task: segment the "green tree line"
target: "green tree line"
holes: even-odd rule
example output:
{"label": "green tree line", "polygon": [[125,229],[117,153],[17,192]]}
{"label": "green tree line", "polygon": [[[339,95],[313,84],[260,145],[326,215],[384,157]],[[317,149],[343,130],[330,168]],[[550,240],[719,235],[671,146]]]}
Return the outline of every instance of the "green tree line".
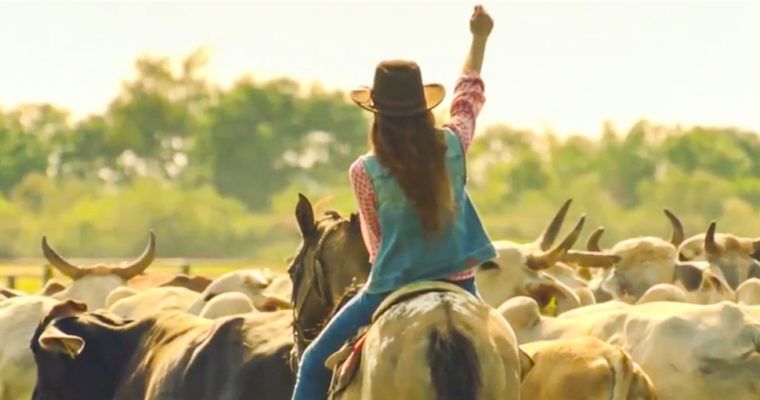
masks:
{"label": "green tree line", "polygon": [[[39,256],[39,239],[45,233],[62,252],[83,256],[126,256],[142,248],[148,229],[156,231],[162,256],[245,257],[279,260],[292,253],[298,241],[291,214],[299,191],[319,201],[319,207],[349,212],[355,208],[346,173],[352,159],[366,150],[369,116],[351,103],[345,94],[285,78],[265,81],[244,77],[226,88],[212,82],[204,73],[208,57],[199,50],[177,63],[162,57],[142,57],[135,62],[135,78],[127,80],[103,112],[74,120],[63,107],[47,104],[27,104],[0,110],[0,257]],[[666,206],[682,218],[690,234],[702,231],[710,220],[717,219],[721,230],[756,236],[760,198],[760,135],[733,127],[678,127],[641,121],[623,132],[608,124],[598,140],[580,135],[560,138],[551,133],[536,133],[503,125],[481,126],[468,158],[470,190],[494,238],[528,239],[536,235],[565,198],[575,198],[574,213],[587,212],[590,224],[606,225],[608,246],[618,239],[639,235],[667,235],[667,224],[660,211]]]}

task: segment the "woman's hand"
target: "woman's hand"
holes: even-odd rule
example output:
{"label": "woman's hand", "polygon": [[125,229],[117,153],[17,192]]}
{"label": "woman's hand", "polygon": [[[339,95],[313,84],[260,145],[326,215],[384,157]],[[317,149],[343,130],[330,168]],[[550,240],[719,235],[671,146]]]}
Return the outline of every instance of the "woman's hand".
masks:
{"label": "woman's hand", "polygon": [[475,72],[480,73],[484,55],[486,43],[493,27],[493,20],[481,5],[476,5],[470,20],[470,30],[472,34],[472,41],[471,46],[463,67],[463,73]]}
{"label": "woman's hand", "polygon": [[480,37],[487,37],[491,32],[493,28],[493,20],[490,16],[481,5],[477,5],[474,7],[474,11],[470,20],[470,30],[473,36]]}

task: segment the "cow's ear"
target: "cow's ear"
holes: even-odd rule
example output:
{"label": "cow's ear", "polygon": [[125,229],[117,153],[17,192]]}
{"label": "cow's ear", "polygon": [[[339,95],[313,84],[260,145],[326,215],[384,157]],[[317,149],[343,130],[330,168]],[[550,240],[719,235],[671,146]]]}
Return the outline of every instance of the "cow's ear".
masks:
{"label": "cow's ear", "polygon": [[533,358],[520,348],[518,346],[520,364],[521,372],[521,383],[525,379],[530,370],[532,369],[535,364]]}
{"label": "cow's ear", "polygon": [[61,353],[66,355],[73,359],[80,355],[84,348],[85,344],[84,339],[78,336],[70,335],[63,332],[55,326],[51,324],[44,331],[38,340],[41,347],[42,348],[48,351]]}
{"label": "cow's ear", "polygon": [[313,208],[309,200],[304,195],[299,193],[299,199],[296,207],[295,214],[299,229],[303,238],[306,239],[314,236],[317,232],[314,216]]}
{"label": "cow's ear", "polygon": [[49,280],[40,291],[40,294],[44,296],[51,296],[56,293],[57,293],[66,289],[66,286],[61,283],[54,280]]}
{"label": "cow's ear", "polygon": [[756,278],[760,279],[760,264],[754,263],[756,264],[753,264],[750,270],[748,275],[748,279],[751,278]]}
{"label": "cow's ear", "polygon": [[675,281],[681,282],[687,291],[692,291],[697,290],[701,286],[703,278],[703,273],[701,269],[692,264],[686,263],[677,263],[675,267]]}
{"label": "cow's ear", "polygon": [[478,264],[478,269],[483,270],[496,270],[500,268],[499,264],[492,260],[491,260],[483,262],[479,266]]}
{"label": "cow's ear", "polygon": [[87,307],[85,303],[73,300],[67,300],[63,302],[55,305],[48,314],[47,317],[52,320],[54,318],[59,318],[76,315],[87,311]]}

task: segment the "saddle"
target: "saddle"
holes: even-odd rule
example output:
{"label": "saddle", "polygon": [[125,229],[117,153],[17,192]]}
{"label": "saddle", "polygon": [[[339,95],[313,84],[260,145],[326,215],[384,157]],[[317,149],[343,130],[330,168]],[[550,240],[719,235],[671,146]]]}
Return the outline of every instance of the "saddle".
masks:
{"label": "saddle", "polygon": [[470,298],[479,301],[476,297],[456,284],[443,281],[422,281],[406,285],[393,292],[385,298],[373,315],[371,324],[361,328],[358,333],[336,352],[331,355],[324,365],[333,371],[333,375],[328,398],[332,399],[346,388],[352,382],[361,363],[361,356],[367,333],[372,325],[386,312],[395,305],[426,293],[433,292],[449,292],[459,294]]}

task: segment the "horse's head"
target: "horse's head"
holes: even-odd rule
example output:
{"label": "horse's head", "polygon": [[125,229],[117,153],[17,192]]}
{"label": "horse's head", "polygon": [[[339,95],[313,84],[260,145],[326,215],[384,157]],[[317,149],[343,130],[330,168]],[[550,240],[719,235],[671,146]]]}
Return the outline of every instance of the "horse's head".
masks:
{"label": "horse's head", "polygon": [[305,348],[318,334],[348,288],[366,281],[370,267],[367,250],[362,239],[358,216],[353,213],[347,220],[334,211],[328,211],[315,220],[313,206],[306,197],[299,194],[299,199],[295,212],[302,239],[301,243],[288,271],[293,284],[292,301],[294,313],[294,337],[299,358]]}

